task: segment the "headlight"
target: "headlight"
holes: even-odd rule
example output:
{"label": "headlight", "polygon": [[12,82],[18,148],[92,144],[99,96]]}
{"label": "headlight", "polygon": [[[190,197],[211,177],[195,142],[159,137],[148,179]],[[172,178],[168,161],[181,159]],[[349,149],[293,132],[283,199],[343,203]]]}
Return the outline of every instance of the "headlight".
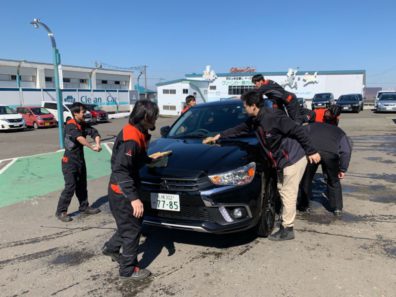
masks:
{"label": "headlight", "polygon": [[38,115],[37,120],[41,120],[40,121],[43,119],[39,116]]}
{"label": "headlight", "polygon": [[209,176],[209,178],[213,184],[218,185],[245,185],[250,183],[253,179],[255,175],[256,165],[254,162],[249,163],[249,164],[239,168],[221,174],[213,175]]}

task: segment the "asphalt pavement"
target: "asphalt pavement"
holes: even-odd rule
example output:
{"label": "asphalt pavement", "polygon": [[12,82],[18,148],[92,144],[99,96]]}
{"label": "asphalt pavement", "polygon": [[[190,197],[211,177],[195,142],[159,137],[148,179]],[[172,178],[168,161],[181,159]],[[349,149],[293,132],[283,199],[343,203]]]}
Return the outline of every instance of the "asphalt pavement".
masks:
{"label": "asphalt pavement", "polygon": [[[142,265],[153,271],[153,276],[142,282],[121,281],[118,277],[117,265],[108,258],[102,255],[100,250],[103,244],[115,231],[115,224],[108,207],[107,198],[108,175],[94,177],[96,154],[92,163],[94,167],[88,169],[88,175],[92,174],[87,186],[91,203],[102,210],[99,215],[83,216],[77,212],[78,206],[75,198],[69,208],[75,220],[66,224],[55,219],[54,214],[60,191],[55,189],[0,208],[0,280],[1,296],[309,296],[396,296],[396,235],[395,231],[396,217],[396,124],[396,114],[374,114],[367,109],[358,114],[342,114],[340,125],[353,140],[353,153],[350,168],[343,183],[344,195],[344,214],[340,220],[324,209],[322,192],[325,186],[320,175],[315,181],[315,191],[312,215],[305,216],[299,215],[295,223],[296,239],[288,242],[272,242],[264,238],[258,238],[249,232],[218,236],[206,234],[153,228],[146,228],[140,243],[139,254]],[[15,133],[0,133],[0,160],[44,153],[54,154],[57,150],[57,132],[55,128]],[[112,123],[96,125],[105,140],[111,141],[125,123],[127,119],[116,119]],[[0,200],[10,199],[7,188],[19,188],[18,181],[10,183],[0,173]],[[158,127],[171,123],[174,119],[165,118],[158,121]],[[59,180],[43,177],[44,184],[57,184]],[[40,162],[36,158],[35,163],[25,164],[22,170],[38,166]],[[24,171],[34,179],[39,174],[35,171]],[[107,162],[108,155],[103,151],[102,163]],[[159,136],[158,129],[154,133],[155,137]],[[50,169],[47,164],[43,169]]]}

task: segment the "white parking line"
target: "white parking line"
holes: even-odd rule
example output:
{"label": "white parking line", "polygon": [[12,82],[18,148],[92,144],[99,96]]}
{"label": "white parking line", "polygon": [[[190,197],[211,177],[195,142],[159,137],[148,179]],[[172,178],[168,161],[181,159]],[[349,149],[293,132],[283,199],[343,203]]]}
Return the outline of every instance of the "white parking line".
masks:
{"label": "white parking line", "polygon": [[109,146],[108,144],[115,144],[112,142],[108,142],[103,144],[107,150],[110,154],[111,156],[112,154],[112,150]]}
{"label": "white parking line", "polygon": [[6,165],[6,166],[1,169],[0,170],[0,175],[4,173],[10,166],[16,162],[18,158],[14,158],[12,159],[8,159],[0,161],[0,163],[7,160],[13,160]]}

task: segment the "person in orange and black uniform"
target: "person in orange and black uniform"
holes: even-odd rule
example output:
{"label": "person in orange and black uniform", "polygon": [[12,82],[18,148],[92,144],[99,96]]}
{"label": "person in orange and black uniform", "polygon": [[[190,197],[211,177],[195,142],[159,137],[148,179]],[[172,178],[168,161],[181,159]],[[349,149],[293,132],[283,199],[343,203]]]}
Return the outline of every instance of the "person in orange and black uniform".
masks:
{"label": "person in orange and black uniform", "polygon": [[[305,127],[311,139],[313,146],[317,149],[321,156],[322,171],[327,177],[326,181],[327,185],[327,195],[329,202],[329,207],[336,217],[342,216],[343,203],[342,188],[340,180],[344,178],[350,162],[352,150],[352,146],[350,141],[344,131],[338,127],[324,123],[314,123]],[[310,213],[309,202],[312,197],[312,182],[319,164],[308,164],[300,185],[300,195],[298,198],[297,208],[302,212]]]}
{"label": "person in orange and black uniform", "polygon": [[[151,274],[149,270],[139,268],[137,258],[139,241],[141,233],[142,218],[144,213],[143,204],[139,197],[139,191],[140,183],[139,170],[147,163],[152,162],[155,157],[151,158],[147,156],[147,149],[150,136],[147,130],[154,130],[159,111],[156,104],[148,100],[137,101],[129,118],[129,123],[125,125],[117,137],[114,144],[111,161],[111,173],[108,192],[108,197],[111,211],[116,221],[117,229],[113,236],[105,243],[102,249],[103,254],[119,262],[119,273],[122,278],[128,278],[136,280],[144,279]],[[122,246],[122,254],[119,253]]]}
{"label": "person in orange and black uniform", "polygon": [[[85,146],[96,152],[101,151],[100,136],[97,130],[84,122],[84,114],[86,111],[86,107],[81,103],[77,102],[72,104],[70,110],[73,116],[73,119],[68,120],[65,126],[65,136],[64,140],[65,150],[64,156],[62,159],[62,170],[65,182],[65,187],[60,196],[56,212],[56,215],[58,219],[64,222],[72,221],[72,218],[66,213],[74,194],[76,194],[80,204],[79,211],[86,214],[96,214],[100,212],[100,210],[89,206],[87,188],[87,175],[83,147]],[[95,145],[90,144],[86,138],[88,135],[95,140]]]}
{"label": "person in orange and black uniform", "polygon": [[306,119],[300,110],[300,106],[295,94],[287,91],[281,86],[277,83],[273,81],[268,79],[264,79],[263,75],[257,74],[252,77],[252,83],[256,86],[256,90],[266,96],[270,100],[272,101],[272,108],[276,109],[285,110],[286,108],[288,116],[299,124],[304,123],[311,118]]}
{"label": "person in orange and black uniform", "polygon": [[188,95],[185,100],[186,105],[184,109],[181,112],[181,114],[184,114],[186,112],[192,107],[196,105],[196,100],[195,96],[191,95]]}
{"label": "person in orange and black uniform", "polygon": [[326,123],[331,125],[338,126],[340,114],[341,114],[341,110],[340,106],[336,105],[331,105],[328,109],[322,108],[315,109],[315,115],[316,113],[315,122]]}

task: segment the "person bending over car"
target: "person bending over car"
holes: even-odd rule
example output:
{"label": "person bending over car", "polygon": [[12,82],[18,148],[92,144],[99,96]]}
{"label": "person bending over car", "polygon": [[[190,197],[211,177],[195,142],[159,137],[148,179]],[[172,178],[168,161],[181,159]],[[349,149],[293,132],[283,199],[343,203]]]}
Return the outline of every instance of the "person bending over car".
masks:
{"label": "person bending over car", "polygon": [[203,140],[203,143],[207,144],[216,142],[219,138],[237,137],[245,134],[250,131],[254,131],[259,141],[262,150],[278,173],[277,187],[280,195],[283,207],[282,212],[282,223],[279,230],[273,234],[268,239],[277,241],[294,239],[294,234],[293,227],[296,214],[296,204],[299,185],[307,164],[307,156],[310,163],[316,163],[320,162],[320,156],[311,144],[310,139],[303,128],[294,121],[288,117],[281,111],[263,107],[264,101],[261,93],[256,91],[251,91],[242,95],[244,107],[249,117],[247,121],[233,128],[228,129],[212,137],[208,137]]}
{"label": "person bending over car", "polygon": [[[313,123],[306,127],[311,138],[313,145],[319,152],[321,156],[322,171],[327,176],[326,180],[327,186],[327,196],[329,200],[330,210],[338,217],[342,215],[343,204],[342,189],[340,180],[344,178],[349,165],[352,150],[350,141],[343,130],[333,125],[322,123]],[[297,209],[303,212],[309,212],[309,202],[312,197],[312,182],[319,164],[308,164],[300,186],[301,192],[298,200]]]}
{"label": "person bending over car", "polygon": [[[137,101],[129,117],[129,122],[123,128],[118,135],[114,143],[111,161],[111,173],[108,191],[108,196],[110,208],[116,222],[117,229],[113,236],[105,243],[102,249],[103,254],[110,257],[119,263],[119,273],[121,278],[140,280],[146,278],[151,274],[149,270],[145,269],[140,269],[137,258],[139,241],[141,233],[142,219],[144,211],[142,201],[140,200],[138,191],[140,184],[139,171],[141,167],[157,158],[155,154],[150,158],[147,154],[148,143],[151,136],[147,130],[154,130],[159,111],[157,105],[149,100],[141,100]],[[122,246],[122,254],[119,253]]]}
{"label": "person bending over car", "polygon": [[252,77],[252,83],[256,86],[256,90],[267,97],[272,102],[272,106],[274,109],[287,110],[287,114],[294,120],[299,124],[303,124],[306,120],[304,116],[304,113],[300,111],[301,108],[295,94],[286,90],[276,82],[268,79],[264,79],[263,75],[257,74]]}

